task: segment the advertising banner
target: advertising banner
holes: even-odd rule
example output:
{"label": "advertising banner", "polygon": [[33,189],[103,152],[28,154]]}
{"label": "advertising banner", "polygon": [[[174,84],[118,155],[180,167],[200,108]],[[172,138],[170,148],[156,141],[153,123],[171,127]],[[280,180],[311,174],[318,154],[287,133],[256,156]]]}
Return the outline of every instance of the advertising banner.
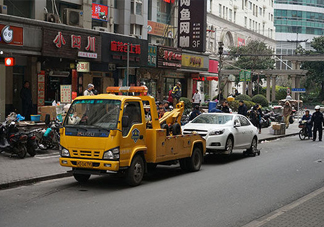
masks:
{"label": "advertising banner", "polygon": [[72,101],[72,85],[60,85],[60,99],[61,103],[71,103]]}
{"label": "advertising banner", "polygon": [[108,6],[99,4],[94,4],[93,2],[92,7],[92,19],[100,20],[105,21],[107,21],[108,15]]}
{"label": "advertising banner", "polygon": [[205,52],[206,46],[206,28],[207,0],[179,0],[178,23],[178,47],[184,49],[200,52]]}

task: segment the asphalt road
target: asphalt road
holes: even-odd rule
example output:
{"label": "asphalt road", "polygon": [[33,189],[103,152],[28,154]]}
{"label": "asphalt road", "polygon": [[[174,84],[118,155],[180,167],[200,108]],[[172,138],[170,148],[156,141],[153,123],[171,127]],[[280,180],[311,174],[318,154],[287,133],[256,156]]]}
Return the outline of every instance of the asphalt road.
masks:
{"label": "asphalt road", "polygon": [[218,156],[207,156],[201,171],[194,173],[183,173],[179,167],[158,167],[156,172],[146,176],[142,185],[133,188],[129,187],[117,176],[92,177],[86,185],[80,185],[72,178],[67,178],[39,183],[32,185],[0,191],[0,226],[25,226],[114,226],[141,226],[145,227],[158,226],[242,226],[287,204],[319,188],[324,186],[324,142],[300,141],[298,137],[289,137],[282,140],[260,144],[261,149],[261,156],[248,158],[242,156],[241,152],[234,153],[231,158],[222,158]]}

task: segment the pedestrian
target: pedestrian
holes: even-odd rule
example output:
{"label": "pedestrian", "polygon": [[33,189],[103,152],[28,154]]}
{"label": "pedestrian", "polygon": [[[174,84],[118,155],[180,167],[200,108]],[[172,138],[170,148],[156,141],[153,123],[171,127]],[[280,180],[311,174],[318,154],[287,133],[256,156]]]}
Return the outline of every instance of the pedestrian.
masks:
{"label": "pedestrian", "polygon": [[226,102],[225,100],[222,104],[221,111],[225,113],[230,113],[230,109],[229,108],[227,100]]}
{"label": "pedestrian", "polygon": [[289,101],[286,101],[285,104],[283,111],[284,123],[286,124],[286,128],[290,127],[289,126],[289,119],[292,112],[292,108]]}
{"label": "pedestrian", "polygon": [[26,117],[25,118],[25,120],[30,120],[30,116],[32,112],[32,95],[30,89],[29,90],[30,85],[29,81],[25,81],[23,87],[20,92],[20,96],[22,101],[22,116]]}
{"label": "pedestrian", "polygon": [[303,121],[304,119],[306,122],[306,126],[308,134],[309,139],[312,139],[312,123],[311,119],[312,115],[311,116],[309,110],[306,110],[305,112],[305,116],[304,114],[301,120]]}
{"label": "pedestrian", "polygon": [[239,94],[240,96],[240,94],[237,89],[235,89],[235,93],[234,93],[233,97],[237,97]]}
{"label": "pedestrian", "polygon": [[197,104],[194,109],[190,115],[189,117],[189,121],[193,120],[193,119],[201,114],[200,109],[199,111],[199,107]]}
{"label": "pedestrian", "polygon": [[246,105],[245,105],[243,100],[241,100],[239,101],[238,114],[244,115],[242,116],[247,116],[247,109]]}
{"label": "pedestrian", "polygon": [[168,97],[167,101],[171,104],[173,103],[172,93],[173,89],[171,88],[168,93]]}
{"label": "pedestrian", "polygon": [[316,106],[315,107],[315,112],[312,114],[311,121],[313,124],[313,141],[317,140],[316,139],[316,136],[318,130],[319,132],[319,141],[322,141],[322,133],[323,127],[322,129],[323,119],[323,115],[320,111],[320,106],[318,105]]}
{"label": "pedestrian", "polygon": [[218,101],[223,101],[224,97],[223,96],[222,91],[219,91],[218,96],[217,94],[216,98]]}
{"label": "pedestrian", "polygon": [[192,98],[192,105],[194,109],[196,105],[200,106],[201,100],[201,96],[198,89],[196,89],[196,94],[195,92]]}
{"label": "pedestrian", "polygon": [[181,82],[178,81],[174,87],[172,91],[173,105],[174,109],[175,108],[177,103],[178,103],[180,98],[182,94],[181,87]]}
{"label": "pedestrian", "polygon": [[255,106],[253,106],[252,110],[250,112],[250,120],[254,126],[258,128],[259,130],[259,134],[261,134],[261,122],[262,112],[260,107],[257,103]]}
{"label": "pedestrian", "polygon": [[93,91],[94,89],[94,85],[90,83],[89,82],[88,87],[84,92],[83,95],[85,96],[89,96],[94,95]]}

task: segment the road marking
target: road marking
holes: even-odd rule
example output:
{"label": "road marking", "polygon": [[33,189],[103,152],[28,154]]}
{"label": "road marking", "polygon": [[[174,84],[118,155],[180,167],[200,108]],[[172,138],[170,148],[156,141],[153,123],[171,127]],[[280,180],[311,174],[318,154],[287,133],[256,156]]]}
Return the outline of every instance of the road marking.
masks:
{"label": "road marking", "polygon": [[309,200],[324,192],[324,187],[321,188],[297,200],[293,202],[266,215],[243,226],[244,227],[259,227],[267,223],[281,215],[300,205]]}

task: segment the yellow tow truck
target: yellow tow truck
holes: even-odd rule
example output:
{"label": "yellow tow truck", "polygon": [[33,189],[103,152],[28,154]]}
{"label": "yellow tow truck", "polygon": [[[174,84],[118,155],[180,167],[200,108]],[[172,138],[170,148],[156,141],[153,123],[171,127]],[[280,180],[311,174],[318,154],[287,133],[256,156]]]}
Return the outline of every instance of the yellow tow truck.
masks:
{"label": "yellow tow truck", "polygon": [[[92,174],[98,175],[110,173],[121,173],[125,175],[127,183],[132,186],[139,185],[148,169],[155,168],[157,164],[175,164],[179,162],[182,169],[186,171],[199,171],[206,151],[205,141],[199,134],[182,135],[180,123],[185,104],[181,102],[171,111],[165,113],[163,117],[159,120],[155,101],[153,97],[143,95],[148,91],[144,85],[140,87],[107,87],[107,94],[92,96],[82,96],[75,99],[69,109],[60,132],[61,155],[60,160],[60,166],[71,167],[74,178],[79,182],[86,182]],[[118,93],[135,94],[134,96],[124,95],[118,95]],[[149,105],[150,111],[145,110]]]}

